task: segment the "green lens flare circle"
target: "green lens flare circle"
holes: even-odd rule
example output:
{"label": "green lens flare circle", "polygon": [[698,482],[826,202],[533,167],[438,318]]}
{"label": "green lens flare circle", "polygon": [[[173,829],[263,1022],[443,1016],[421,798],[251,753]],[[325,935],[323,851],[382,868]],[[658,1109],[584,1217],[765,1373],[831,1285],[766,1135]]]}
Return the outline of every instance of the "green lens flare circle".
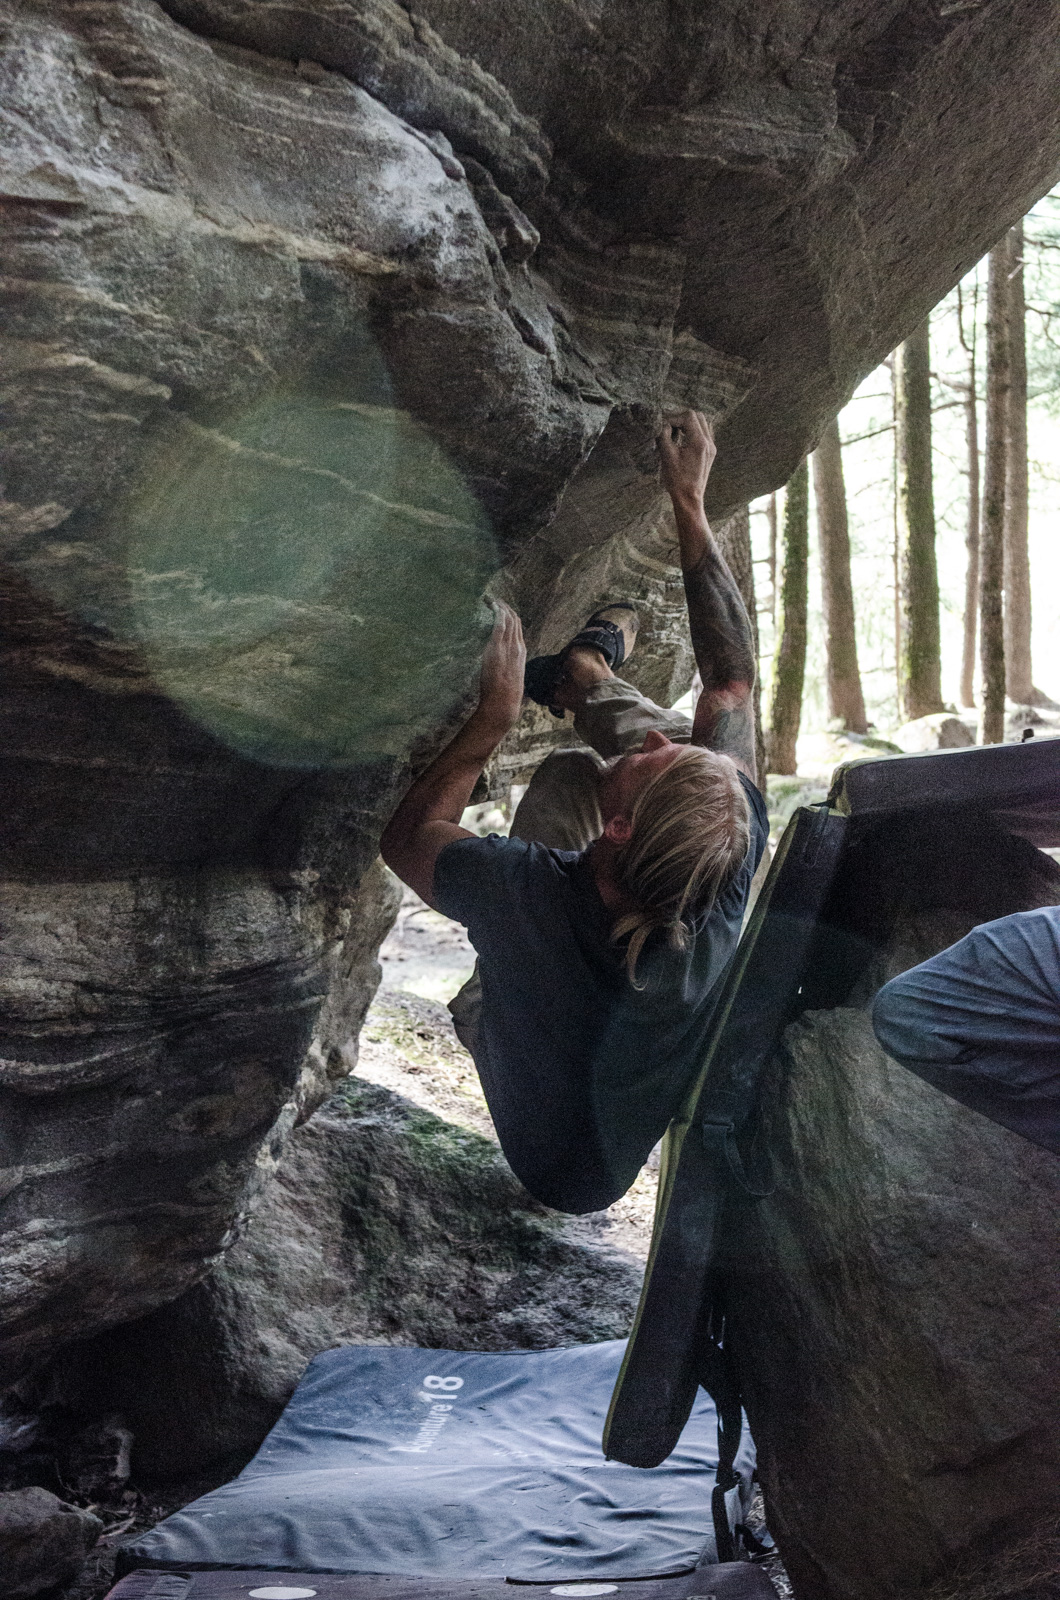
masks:
{"label": "green lens flare circle", "polygon": [[199,723],[237,753],[270,764],[338,767],[399,753],[440,719],[463,691],[492,621],[481,594],[498,563],[488,519],[454,464],[409,414],[391,406],[296,393],[271,397],[212,427],[170,415],[126,517],[126,572],[133,630],[161,689]]}

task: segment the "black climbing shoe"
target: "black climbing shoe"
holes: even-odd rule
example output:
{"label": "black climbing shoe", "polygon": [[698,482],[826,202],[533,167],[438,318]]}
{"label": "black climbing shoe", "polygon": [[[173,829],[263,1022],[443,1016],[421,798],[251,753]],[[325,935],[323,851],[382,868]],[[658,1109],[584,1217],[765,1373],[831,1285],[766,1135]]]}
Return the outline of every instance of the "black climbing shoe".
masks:
{"label": "black climbing shoe", "polygon": [[[551,714],[562,720],[566,712],[555,703],[555,695],[562,678],[568,653],[576,647],[590,647],[599,651],[609,668],[613,670],[622,665],[632,652],[639,624],[635,607],[628,602],[615,602],[599,609],[561,651],[553,655],[536,657],[526,663],[524,689],[527,697],[547,707]],[[610,614],[617,611],[629,612],[629,616],[620,622],[613,619]]]}

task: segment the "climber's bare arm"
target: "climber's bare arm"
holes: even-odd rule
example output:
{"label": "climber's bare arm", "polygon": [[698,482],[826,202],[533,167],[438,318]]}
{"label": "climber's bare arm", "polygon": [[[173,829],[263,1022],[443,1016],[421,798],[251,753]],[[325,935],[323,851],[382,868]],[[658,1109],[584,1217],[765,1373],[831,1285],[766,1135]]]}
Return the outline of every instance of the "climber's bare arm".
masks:
{"label": "climber's bare arm", "polygon": [[521,624],[516,614],[503,604],[496,605],[496,624],[483,656],[479,705],[459,733],[409,788],[382,835],[380,847],[385,863],[428,904],[433,904],[434,864],[440,851],[456,839],[474,837],[458,823],[487,760],[518,719],[522,707],[525,655]]}
{"label": "climber's bare arm", "polygon": [[757,782],[753,691],[756,665],[751,626],[738,587],[712,535],[703,508],[703,495],[716,452],[712,429],[701,412],[687,411],[667,421],[658,439],[663,484],[670,495],[678,532],[692,643],[703,686],[694,719],[691,741],[729,755],[752,780]]}

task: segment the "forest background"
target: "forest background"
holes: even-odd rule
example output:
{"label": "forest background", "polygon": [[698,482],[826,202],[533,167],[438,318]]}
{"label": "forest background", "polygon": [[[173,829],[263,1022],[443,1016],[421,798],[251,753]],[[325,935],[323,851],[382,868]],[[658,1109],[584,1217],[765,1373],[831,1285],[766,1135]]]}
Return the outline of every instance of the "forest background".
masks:
{"label": "forest background", "polygon": [[[910,719],[908,684],[902,682],[912,611],[921,600],[932,610],[931,584],[915,569],[904,574],[908,453],[929,448],[939,597],[936,654],[942,707],[953,709],[974,728],[983,697],[981,628],[976,628],[974,710],[961,693],[967,582],[969,518],[980,539],[990,539],[990,428],[997,430],[997,394],[987,398],[992,364],[997,354],[989,292],[990,257],[986,257],[929,316],[930,440],[924,443],[923,421],[904,413],[912,363],[923,358],[923,333],[868,376],[838,419],[850,544],[850,571],[857,655],[869,731],[887,738]],[[1059,188],[1044,198],[994,252],[995,288],[1006,280],[1025,301],[1028,539],[1032,610],[1031,654],[1045,733],[1056,731],[1047,701],[1060,698],[1060,608],[1054,603],[1060,584],[1060,449],[1060,192]],[[796,473],[786,491],[751,503],[750,525],[762,669],[762,707],[766,723],[776,722],[769,765],[774,772],[791,772],[793,763],[778,750],[777,663],[784,653],[785,515],[799,522],[799,495],[806,495],[808,518],[806,661],[801,687],[799,770],[829,756],[814,736],[843,725],[828,702],[826,612],[822,597],[820,525],[811,457],[808,473]],[[1001,405],[1009,404],[1014,332],[1006,328],[1008,365]],[[1012,451],[1023,449],[1018,437],[1008,440],[1010,496]],[[970,466],[969,427],[975,433]],[[1007,246],[1008,265],[998,259]]]}

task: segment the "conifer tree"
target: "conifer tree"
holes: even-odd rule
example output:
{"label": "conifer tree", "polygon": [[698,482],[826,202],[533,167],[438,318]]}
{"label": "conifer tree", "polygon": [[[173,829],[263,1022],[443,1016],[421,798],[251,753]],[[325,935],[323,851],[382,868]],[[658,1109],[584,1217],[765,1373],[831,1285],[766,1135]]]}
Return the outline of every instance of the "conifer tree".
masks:
{"label": "conifer tree", "polygon": [[850,558],[850,546],[841,439],[837,420],[833,420],[826,428],[812,457],[814,490],[816,502],[827,659],[826,672],[829,715],[851,731],[865,734],[868,730],[858,660]]}
{"label": "conifer tree", "polygon": [[978,631],[979,578],[980,468],[976,352],[976,314],[978,307],[978,285],[973,302],[970,328],[966,325],[963,295],[958,285],[958,327],[960,342],[968,358],[968,378],[964,401],[968,483],[965,543],[966,547],[965,594],[963,620],[963,641],[959,696],[961,706],[970,709],[975,707],[974,682]]}
{"label": "conifer tree", "polygon": [[774,662],[770,709],[770,726],[767,738],[768,771],[793,775],[797,769],[796,744],[800,727],[807,647],[808,575],[808,466],[804,458],[786,487],[782,534],[782,570],[780,595],[779,642]]}
{"label": "conifer tree", "polygon": [[1003,615],[1004,525],[1007,455],[1008,407],[1010,376],[1009,347],[1009,245],[1006,237],[990,251],[988,278],[985,450],[980,537],[979,608],[982,691],[980,743],[1002,743],[1004,736],[1005,688],[1005,655]]}
{"label": "conifer tree", "polygon": [[1004,643],[1007,698],[1023,705],[1031,705],[1041,698],[1033,688],[1031,652],[1031,591],[1028,536],[1029,505],[1028,476],[1026,315],[1024,276],[1024,230],[1022,220],[1008,233],[1008,343],[1010,378],[1009,382],[1004,525]]}
{"label": "conifer tree", "polygon": [[896,352],[895,390],[898,493],[898,532],[902,627],[899,679],[903,714],[910,720],[942,710],[939,599],[933,490],[929,318],[924,321]]}

